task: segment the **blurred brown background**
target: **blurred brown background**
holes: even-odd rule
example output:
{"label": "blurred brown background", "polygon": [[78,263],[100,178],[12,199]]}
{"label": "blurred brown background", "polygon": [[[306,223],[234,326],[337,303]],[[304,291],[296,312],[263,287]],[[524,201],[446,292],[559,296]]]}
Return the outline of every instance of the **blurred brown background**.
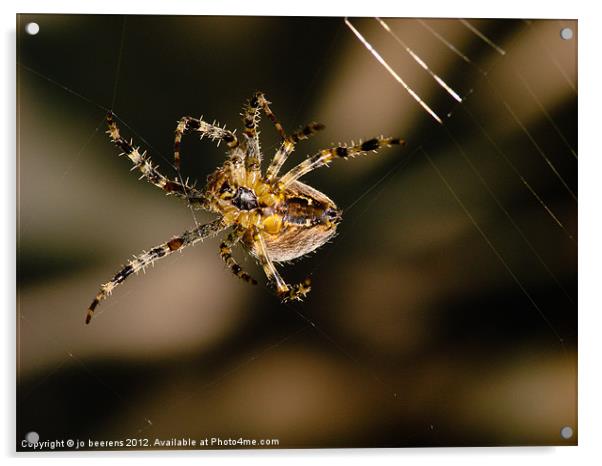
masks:
{"label": "blurred brown background", "polygon": [[[457,20],[387,19],[392,30],[463,97],[462,105],[454,102],[374,19],[352,19],[353,24],[445,121],[440,127],[374,59],[339,18],[183,17],[122,16],[24,15],[18,16],[18,336],[17,439],[34,430],[43,439],[73,438],[105,440],[132,437],[279,438],[281,448],[476,445],[551,445],[576,443],[577,279],[577,162],[575,154],[577,129],[576,40],[561,40],[560,28],[570,26],[577,34],[577,21],[469,20],[507,53],[502,56]],[[381,135],[403,136],[408,145],[352,161],[338,161],[303,178],[333,198],[346,211],[337,238],[314,255],[279,269],[290,282],[312,273],[314,287],[306,303],[282,306],[265,286],[262,272],[242,250],[235,254],[261,284],[254,288],[233,277],[218,258],[216,238],[159,262],[144,275],[130,279],[102,304],[90,326],[84,326],[85,309],[99,288],[133,254],[152,247],[195,225],[187,206],[140,181],[104,134],[104,107],[114,106],[125,136],[136,139],[169,176],[175,121],[187,114],[238,127],[242,103],[257,89],[265,91],[277,116],[289,132],[312,119],[326,124],[327,130],[299,146],[289,164],[335,142]],[[183,143],[183,174],[201,182],[224,159],[224,149],[189,136]],[[263,123],[262,146],[268,160],[278,141],[270,123]],[[435,30],[473,61],[466,63],[428,30]],[[29,37],[22,28],[31,20],[40,24],[40,34]],[[568,441],[559,435],[563,426],[571,426],[576,434]],[[200,223],[212,219],[202,211],[196,215]]]}

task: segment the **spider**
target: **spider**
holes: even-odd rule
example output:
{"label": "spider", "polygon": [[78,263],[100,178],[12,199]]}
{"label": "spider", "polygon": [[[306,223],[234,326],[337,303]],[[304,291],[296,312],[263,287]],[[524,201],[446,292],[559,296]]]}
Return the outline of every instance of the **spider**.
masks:
{"label": "spider", "polygon": [[[302,176],[319,167],[326,166],[335,158],[346,158],[377,151],[384,146],[401,145],[405,142],[398,138],[376,137],[357,144],[341,145],[322,150],[297,165],[285,174],[279,177],[280,169],[299,142],[324,129],[324,125],[313,122],[296,132],[288,136],[270,108],[264,93],[257,92],[244,105],[242,116],[244,127],[241,137],[222,127],[188,116],[180,119],[175,130],[174,151],[174,164],[179,173],[180,161],[180,144],[184,134],[194,132],[226,144],[228,149],[226,162],[211,174],[203,191],[178,179],[170,180],[160,172],[147,155],[122,137],[112,114],[107,115],[108,133],[112,142],[128,157],[144,179],[169,194],[184,199],[194,208],[204,209],[216,214],[218,218],[206,224],[187,231],[152,249],[134,257],[108,283],[103,284],[88,309],[86,323],[90,321],[98,304],[131,275],[160,259],[228,229],[232,229],[219,246],[219,254],[231,271],[242,280],[254,284],[258,284],[232,257],[232,248],[239,242],[256,258],[282,301],[302,300],[312,288],[309,278],[298,284],[287,284],[274,265],[301,257],[313,251],[332,238],[343,213],[328,196],[299,181]],[[262,157],[257,129],[261,110],[271,120],[281,138],[281,143],[265,174],[260,169]]]}

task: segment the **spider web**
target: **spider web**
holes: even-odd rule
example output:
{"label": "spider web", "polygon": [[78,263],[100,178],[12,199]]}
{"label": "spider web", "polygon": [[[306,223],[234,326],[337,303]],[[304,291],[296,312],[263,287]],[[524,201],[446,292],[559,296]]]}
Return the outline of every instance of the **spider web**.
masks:
{"label": "spider web", "polygon": [[[219,404],[204,426],[216,435],[280,436],[261,424],[262,413],[247,412],[251,420],[214,421],[219,416],[232,416],[219,395],[220,388],[243,405],[254,400],[239,392],[249,382],[255,393],[284,394],[278,410],[302,400],[307,410],[350,396],[346,402],[333,408],[348,430],[342,442],[333,439],[339,431],[329,424],[316,434],[305,430],[282,446],[369,446],[487,444],[494,434],[482,437],[470,430],[456,435],[446,416],[446,404],[483,390],[473,374],[483,363],[466,355],[479,348],[500,365],[507,358],[526,359],[562,384],[574,375],[576,348],[576,150],[574,120],[575,84],[556,47],[548,46],[550,33],[575,22],[361,19],[322,20],[333,30],[321,38],[327,44],[309,64],[275,77],[269,90],[261,77],[250,77],[245,86],[212,88],[210,46],[229,39],[219,31],[220,17],[204,23],[217,39],[189,59],[191,71],[165,72],[169,59],[158,65],[157,55],[165,54],[175,63],[185,62],[176,43],[191,34],[194,18],[182,18],[182,33],[167,21],[169,45],[142,48],[162,18],[106,17],[102,25],[110,43],[101,57],[75,52],[82,62],[62,73],[45,62],[27,63],[30,51],[18,54],[20,101],[23,110],[40,96],[48,106],[67,105],[81,120],[65,117],[73,129],[47,141],[46,153],[65,152],[64,158],[37,157],[51,175],[37,178],[21,165],[19,266],[18,435],[34,429],[35,409],[48,401],[44,393],[55,394],[72,385],[47,411],[67,421],[44,426],[48,436],[104,437],[139,434],[162,437],[195,431],[191,419],[175,426],[169,412],[185,412],[188,405]],[[219,266],[211,240],[175,260],[166,259],[150,276],[131,280],[102,305],[92,329],[82,329],[83,311],[98,284],[108,278],[128,254],[153,246],[190,227],[210,218],[189,208],[173,215],[173,201],[145,186],[151,201],[123,173],[125,161],[115,162],[114,150],[100,135],[106,111],[114,112],[123,132],[143,146],[165,172],[184,180],[173,168],[169,151],[176,118],[201,111],[236,126],[240,104],[257,88],[266,92],[278,117],[290,131],[318,113],[328,130],[296,151],[294,159],[329,145],[331,136],[371,138],[374,131],[403,136],[409,144],[404,151],[336,165],[308,176],[306,182],[336,194],[346,219],[337,238],[314,257],[279,269],[290,282],[310,272],[314,281],[315,303],[279,306],[263,285],[253,290],[211,270]],[[182,150],[185,173],[207,173],[220,163],[222,152],[186,139]],[[439,391],[421,404],[415,388],[430,385],[433,375],[443,373],[443,384],[464,382],[477,388],[446,397]],[[557,422],[576,426],[575,413],[567,409],[544,426],[537,425],[536,443],[559,443]],[[524,64],[524,45],[535,48],[557,87],[547,95],[538,74]],[[40,197],[26,195],[40,187],[61,207],[59,227],[31,207]],[[299,379],[304,391],[283,382],[305,373],[327,379],[317,392],[335,392],[337,397],[311,402],[312,383]],[[54,281],[35,276],[28,257],[39,254],[51,265],[40,269],[59,277]],[[451,267],[460,259],[483,270],[483,279],[459,280],[454,274],[468,273],[461,266]],[[266,159],[276,149],[276,138],[264,121],[261,138]],[[429,278],[451,280],[426,286],[399,263],[410,262]],[[401,276],[424,288],[417,294],[390,291]],[[283,45],[305,50],[298,24],[289,19],[293,31]],[[454,347],[460,355],[455,377],[444,372],[451,361],[442,355]],[[537,384],[511,365],[507,372],[488,374],[490,384],[510,374]],[[29,146],[22,128],[19,160],[43,149]],[[303,75],[284,92],[275,85],[294,71]],[[438,235],[424,216],[430,208],[447,235]],[[19,30],[31,18],[52,29],[53,18],[19,16]],[[193,304],[213,286],[225,304],[212,297],[200,306]],[[229,31],[250,32],[243,19],[231,17]],[[83,194],[89,191],[118,190],[109,200]],[[434,327],[435,338],[399,331],[404,324],[418,333]],[[84,414],[75,414],[70,397],[84,400]],[[343,111],[345,100],[357,88],[365,92]],[[352,421],[357,417],[378,432],[370,435]],[[376,256],[363,270],[351,257],[367,258]],[[182,333],[183,348],[176,348],[161,332],[174,339]],[[80,86],[78,79],[101,83],[95,90]],[[391,205],[403,207],[417,218],[412,222]],[[206,333],[183,330],[196,325],[210,327]],[[521,442],[525,431],[500,443]],[[68,246],[57,239],[70,227]],[[271,392],[262,384],[271,381],[281,387]],[[405,318],[396,321],[388,311],[394,308]],[[218,49],[223,54],[236,45],[229,42]],[[77,281],[69,271],[78,271],[86,277]],[[444,237],[457,238],[458,244],[450,247]],[[288,419],[296,419],[304,412],[292,410]],[[374,420],[365,412],[378,405]],[[196,69],[207,75],[196,84]],[[82,203],[71,202],[76,193],[82,193]],[[515,354],[507,349],[514,344],[523,348]],[[129,220],[118,213],[135,210]],[[62,303],[66,311],[48,313]],[[375,309],[368,309],[367,299],[375,299]],[[251,261],[242,264],[258,274]],[[396,261],[384,260],[388,249]],[[20,36],[20,42],[42,39]],[[19,128],[36,127],[25,120]],[[108,190],[102,181],[114,178]],[[423,304],[430,293],[438,298]],[[190,318],[184,327],[173,324]],[[483,422],[476,412],[470,420]]]}

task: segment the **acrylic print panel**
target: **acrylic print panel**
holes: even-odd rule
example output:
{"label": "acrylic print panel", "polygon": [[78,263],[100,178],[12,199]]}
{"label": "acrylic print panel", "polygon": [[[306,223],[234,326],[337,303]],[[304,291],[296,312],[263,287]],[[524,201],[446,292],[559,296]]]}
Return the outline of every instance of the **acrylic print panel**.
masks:
{"label": "acrylic print panel", "polygon": [[[18,15],[18,209],[17,450],[284,448],[549,445],[576,445],[577,295],[577,21],[570,20],[41,15]],[[314,253],[275,266],[289,285],[311,278],[311,290],[303,301],[283,302],[248,250],[256,232],[276,243],[295,222],[314,240],[329,219],[316,195],[292,197],[273,183],[278,209],[269,223],[259,187],[229,173],[231,183],[213,197],[232,207],[244,195],[247,221],[228,215],[247,235],[233,249],[233,258],[260,283],[254,286],[234,276],[219,256],[220,243],[232,228],[179,253],[180,240],[156,247],[217,218],[215,214],[196,208],[209,174],[224,163],[232,141],[211,124],[231,129],[250,159],[254,123],[238,115],[259,89],[288,136],[313,120],[326,128],[297,143],[280,175],[323,149],[336,160],[303,176],[300,181],[331,198],[343,213],[336,235]],[[259,138],[265,171],[283,141],[270,118],[260,111]],[[205,124],[191,121],[181,142],[181,169],[174,164],[174,132],[181,116],[201,117]],[[89,326],[85,315],[100,286],[112,279],[121,283],[99,304]],[[144,274],[133,274],[132,254],[155,260]],[[113,144],[105,122],[108,111],[124,137]],[[166,182],[155,171],[188,188],[165,196]],[[383,136],[406,140],[371,153]],[[210,129],[221,141],[198,137],[200,129]],[[248,217],[260,210],[254,228]],[[144,150],[152,170],[139,158]]]}

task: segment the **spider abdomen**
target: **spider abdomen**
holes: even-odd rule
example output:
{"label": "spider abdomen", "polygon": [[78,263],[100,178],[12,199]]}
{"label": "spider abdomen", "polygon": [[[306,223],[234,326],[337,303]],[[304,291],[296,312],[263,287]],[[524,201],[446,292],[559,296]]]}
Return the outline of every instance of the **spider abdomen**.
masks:
{"label": "spider abdomen", "polygon": [[[263,228],[265,244],[271,258],[277,262],[283,262],[304,256],[320,247],[335,235],[337,226],[341,218],[341,213],[333,201],[324,194],[317,190],[300,182],[296,181],[284,190],[281,202],[273,209],[274,213],[263,218]],[[243,237],[243,242],[253,255],[257,255],[256,247],[252,235],[248,234]]]}

